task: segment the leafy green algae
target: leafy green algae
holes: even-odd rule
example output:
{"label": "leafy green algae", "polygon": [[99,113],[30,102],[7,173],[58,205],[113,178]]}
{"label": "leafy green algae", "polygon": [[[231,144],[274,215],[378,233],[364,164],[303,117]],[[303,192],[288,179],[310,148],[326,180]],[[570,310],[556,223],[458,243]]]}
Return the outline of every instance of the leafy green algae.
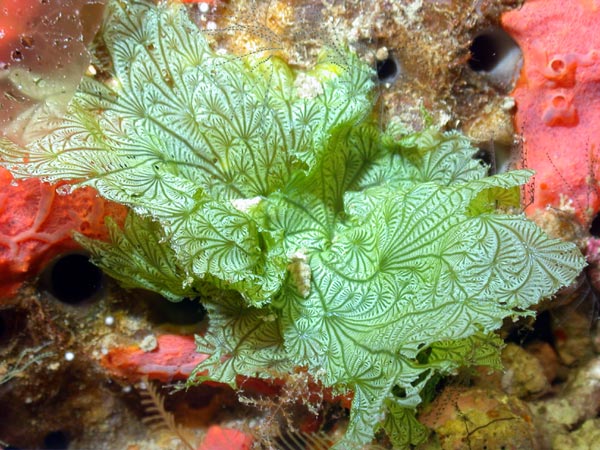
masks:
{"label": "leafy green algae", "polygon": [[236,375],[271,377],[305,367],[314,378],[339,392],[354,392],[349,427],[337,449],[361,448],[382,427],[398,449],[421,441],[426,433],[414,416],[423,388],[435,374],[449,373],[461,366],[475,364],[497,365],[500,340],[491,333],[507,318],[526,314],[529,307],[572,281],[585,263],[573,244],[551,239],[521,214],[502,213],[519,207],[519,188],[532,174],[525,169],[487,177],[485,168],[472,158],[476,150],[459,134],[428,129],[418,133],[380,132],[373,117],[373,72],[352,54],[325,56],[309,75],[320,87],[308,95],[297,81],[297,74],[275,57],[256,65],[248,59],[216,54],[180,6],[135,1],[114,0],[109,3],[103,38],[111,57],[115,88],[85,78],[63,122],[44,138],[22,149],[5,140],[0,145],[3,162],[16,176],[75,180],[74,187],[92,185],[106,198],[129,206],[132,211],[122,231],[112,223],[110,244],[79,237],[101,267],[126,286],[152,289],[173,300],[201,295],[209,314],[209,330],[197,339],[198,351],[212,355],[196,369],[210,373],[207,378],[235,385]]}

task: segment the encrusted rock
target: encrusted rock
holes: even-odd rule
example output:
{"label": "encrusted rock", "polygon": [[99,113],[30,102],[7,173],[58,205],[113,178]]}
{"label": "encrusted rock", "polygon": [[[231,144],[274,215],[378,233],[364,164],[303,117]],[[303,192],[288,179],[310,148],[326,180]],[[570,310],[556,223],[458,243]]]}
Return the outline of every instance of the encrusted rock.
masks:
{"label": "encrusted rock", "polygon": [[522,449],[540,449],[527,405],[516,397],[507,395],[497,390],[478,388],[467,388],[449,387],[444,390],[419,418],[421,422],[433,429],[437,434],[441,448],[445,450],[456,449],[466,449],[475,450],[509,448]]}
{"label": "encrusted rock", "polygon": [[600,410],[600,358],[596,358],[574,372],[570,379],[559,394],[551,398],[530,403],[535,425],[538,432],[544,448],[552,448],[552,436],[567,435],[569,431],[584,421],[595,418]]}
{"label": "encrusted rock", "polygon": [[571,433],[558,435],[552,440],[552,448],[555,450],[588,450],[597,448],[598,444],[600,441],[600,419],[591,419],[586,421],[585,421],[583,425]]}
{"label": "encrusted rock", "polygon": [[536,357],[517,345],[510,343],[504,349],[502,353],[502,359],[505,369],[502,378],[502,388],[506,393],[520,398],[527,397],[537,397],[547,392],[550,388],[550,384],[542,366],[540,362]]}

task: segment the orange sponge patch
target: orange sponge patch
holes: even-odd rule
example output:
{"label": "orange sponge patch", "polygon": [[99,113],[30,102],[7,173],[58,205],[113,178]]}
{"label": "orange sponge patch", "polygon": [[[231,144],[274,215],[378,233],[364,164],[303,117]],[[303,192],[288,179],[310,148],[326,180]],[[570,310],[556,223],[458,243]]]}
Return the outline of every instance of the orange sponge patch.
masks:
{"label": "orange sponge patch", "polygon": [[521,46],[524,56],[524,63],[520,80],[513,93],[517,104],[516,124],[524,139],[524,150],[527,160],[527,166],[536,170],[534,201],[528,212],[551,205],[557,207],[569,199],[579,219],[587,224],[600,208],[600,199],[597,192],[598,168],[596,163],[600,134],[600,32],[600,2],[595,1],[559,0],[528,1],[522,8],[503,14],[502,25]]}

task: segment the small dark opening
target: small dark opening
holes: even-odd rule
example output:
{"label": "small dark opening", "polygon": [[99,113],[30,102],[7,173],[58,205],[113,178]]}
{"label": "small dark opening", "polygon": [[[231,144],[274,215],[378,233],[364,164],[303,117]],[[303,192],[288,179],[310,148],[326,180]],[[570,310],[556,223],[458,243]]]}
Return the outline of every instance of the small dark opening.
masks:
{"label": "small dark opening", "polygon": [[521,326],[518,326],[513,329],[505,340],[505,342],[511,342],[522,346],[535,341],[542,341],[554,345],[554,337],[551,324],[552,317],[549,311],[544,311],[538,314],[533,324],[527,323]]}
{"label": "small dark opening", "polygon": [[386,59],[377,62],[376,69],[378,80],[383,83],[390,83],[394,81],[397,77],[399,73],[398,62],[391,56]]}
{"label": "small dark opening", "polygon": [[512,149],[510,147],[492,140],[478,144],[479,149],[473,154],[472,158],[480,162],[487,170],[487,175],[493,175],[507,171],[512,159]]}
{"label": "small dark opening", "polygon": [[320,428],[322,432],[326,433],[330,433],[334,430],[339,428],[339,424],[341,420],[348,417],[349,413],[347,409],[343,408],[338,404],[332,404],[326,408],[322,413],[322,423]]}
{"label": "small dark opening", "polygon": [[597,238],[600,237],[600,213],[596,214],[591,223],[590,229],[589,231],[592,236]]}
{"label": "small dark opening", "polygon": [[477,35],[473,40],[469,50],[471,55],[468,63],[471,69],[477,72],[489,72],[496,68],[509,53],[519,46],[516,43],[506,32],[501,29],[489,29]]}
{"label": "small dark opening", "polygon": [[477,160],[484,166],[488,168],[488,175],[493,175],[495,172],[495,167],[494,169],[495,161],[493,155],[489,149],[481,148],[473,155],[473,159]]}
{"label": "small dark opening", "polygon": [[27,322],[27,311],[19,309],[9,308],[0,311],[0,349],[4,346],[13,343],[19,332],[24,329]]}
{"label": "small dark opening", "polygon": [[406,397],[407,393],[405,389],[397,385],[393,385],[395,386],[392,389],[392,393],[395,397],[404,398]]}
{"label": "small dark opening", "polygon": [[69,445],[69,439],[66,433],[60,430],[58,431],[54,431],[47,434],[44,439],[44,449],[53,450],[64,450],[68,449]]}
{"label": "small dark opening", "polygon": [[484,34],[476,37],[473,41],[470,48],[471,56],[469,63],[469,65],[473,71],[490,71],[496,66],[499,61],[500,48],[495,38],[492,35]]}
{"label": "small dark opening", "polygon": [[166,323],[182,325],[189,325],[198,323],[202,321],[206,315],[206,310],[197,298],[185,298],[178,302],[174,302],[168,301],[162,297],[153,297],[150,299],[151,313],[151,320],[157,323]]}
{"label": "small dark opening", "polygon": [[[186,405],[193,410],[200,410],[209,407],[213,399],[217,396],[225,397],[225,392],[224,388],[217,388],[214,386],[199,385],[195,386],[193,390],[185,391],[185,395]],[[177,394],[173,393],[172,398]]]}
{"label": "small dark opening", "polygon": [[102,286],[103,274],[101,270],[90,262],[88,256],[82,254],[75,253],[62,256],[51,265],[47,279],[47,288],[52,295],[62,302],[72,304],[76,304],[88,299],[98,292]]}
{"label": "small dark opening", "polygon": [[21,51],[19,50],[15,50],[11,53],[11,57],[13,61],[19,62],[23,60],[23,55]]}
{"label": "small dark opening", "polygon": [[416,357],[417,361],[422,364],[426,364],[427,363],[432,352],[432,347],[428,347],[418,353]]}
{"label": "small dark opening", "polygon": [[0,346],[4,340],[5,335],[8,333],[7,328],[6,322],[5,321],[4,316],[1,311],[0,314]]}

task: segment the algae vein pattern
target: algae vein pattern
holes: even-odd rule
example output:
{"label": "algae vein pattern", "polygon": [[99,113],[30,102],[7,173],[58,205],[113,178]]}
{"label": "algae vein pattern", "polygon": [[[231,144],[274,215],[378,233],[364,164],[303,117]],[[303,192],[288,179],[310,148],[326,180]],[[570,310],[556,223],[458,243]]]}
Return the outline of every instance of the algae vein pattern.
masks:
{"label": "algae vein pattern", "polygon": [[[507,213],[519,207],[519,188],[532,174],[526,169],[488,177],[485,168],[472,158],[476,150],[460,134],[429,129],[412,133],[392,124],[382,133],[372,111],[374,101],[372,71],[348,51],[327,52],[308,74],[322,86],[315,95],[305,95],[296,81],[297,73],[276,57],[265,61],[216,54],[181,6],[133,0],[111,0],[101,38],[111,57],[112,85],[85,78],[62,123],[42,139],[22,148],[4,139],[0,145],[1,163],[19,177],[39,177],[47,181],[72,180],[73,187],[94,186],[102,196],[132,209],[123,230],[112,223],[110,243],[78,238],[92,253],[97,264],[128,287],[152,289],[175,301],[185,297],[200,297],[209,312],[209,330],[197,339],[198,351],[212,355],[196,371],[208,370],[207,378],[235,385],[236,375],[272,377],[304,366],[315,379],[338,392],[354,392],[349,427],[337,447],[341,449],[362,448],[382,427],[398,449],[422,441],[426,430],[414,419],[422,389],[437,375],[470,364],[498,364],[499,339],[492,334],[505,318],[528,314],[527,308],[571,282],[585,263],[574,245],[551,239],[521,214]],[[193,375],[190,384],[205,379]]]}

